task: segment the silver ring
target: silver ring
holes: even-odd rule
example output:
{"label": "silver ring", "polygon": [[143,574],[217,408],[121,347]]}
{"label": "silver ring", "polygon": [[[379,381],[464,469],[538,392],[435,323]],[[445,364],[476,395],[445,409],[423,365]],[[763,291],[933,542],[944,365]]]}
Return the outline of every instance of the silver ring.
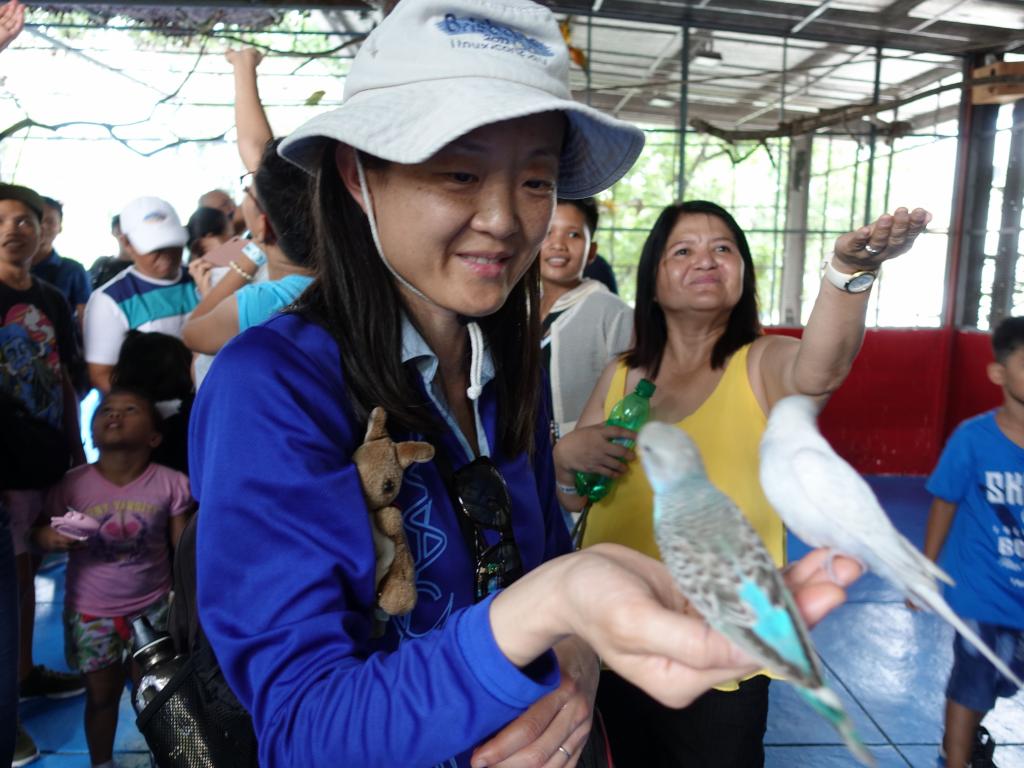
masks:
{"label": "silver ring", "polygon": [[572,756],[572,752],[567,749],[563,746],[559,746],[557,751],[564,753],[567,759],[567,760],[571,760]]}
{"label": "silver ring", "polygon": [[880,248],[877,248],[868,243],[864,245],[864,249],[868,254],[872,255],[876,255],[880,253],[884,250],[884,246]]}

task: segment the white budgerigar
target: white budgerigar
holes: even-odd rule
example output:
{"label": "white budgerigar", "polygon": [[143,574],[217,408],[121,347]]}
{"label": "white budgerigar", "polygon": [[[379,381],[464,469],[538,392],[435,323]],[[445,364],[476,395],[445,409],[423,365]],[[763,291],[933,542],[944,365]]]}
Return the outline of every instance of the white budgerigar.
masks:
{"label": "white budgerigar", "polygon": [[838,456],[820,433],[817,423],[818,407],[813,399],[803,396],[790,396],[779,401],[771,411],[760,448],[760,478],[765,495],[789,529],[810,546],[829,548],[860,560],[866,567],[891,583],[915,604],[927,607],[949,623],[999,670],[1019,687],[1023,683],[953,611],[942,596],[937,580],[952,584],[951,578],[897,531],[885,513],[867,482],[846,462]]}
{"label": "white budgerigar", "polygon": [[807,702],[836,728],[854,755],[866,765],[874,765],[873,757],[858,737],[837,695],[827,685],[806,627],[785,584],[762,541],[733,502],[709,481],[698,449],[686,432],[664,423],[650,422],[639,433],[637,443],[641,459],[654,493],[654,533],[662,558],[684,594],[711,626],[768,669],[788,679]]}

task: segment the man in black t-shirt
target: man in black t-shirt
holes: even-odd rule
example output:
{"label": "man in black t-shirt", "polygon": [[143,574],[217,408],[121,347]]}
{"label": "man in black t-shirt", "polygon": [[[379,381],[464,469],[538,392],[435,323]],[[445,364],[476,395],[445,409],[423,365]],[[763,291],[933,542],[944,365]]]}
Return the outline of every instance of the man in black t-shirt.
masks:
{"label": "man in black t-shirt", "polygon": [[[41,198],[29,188],[0,183],[0,389],[26,407],[31,414],[62,432],[77,463],[85,463],[78,425],[78,403],[67,368],[81,359],[69,305],[61,293],[45,282],[32,277],[30,266],[39,244],[43,205]],[[25,535],[41,508],[41,490],[15,491],[0,488],[10,521],[18,580],[21,620],[18,655],[18,673],[21,697],[74,695],[83,691],[79,678],[33,665],[31,651],[35,604],[31,558],[25,545]],[[19,723],[15,760],[30,759],[39,752]]]}
{"label": "man in black t-shirt", "polygon": [[65,394],[70,388],[66,371],[82,358],[73,330],[70,307],[61,293],[51,285],[32,276],[30,269],[38,244],[41,218],[33,203],[40,198],[31,190],[14,185],[0,184],[0,388],[20,401],[36,416],[65,431],[73,442],[78,439],[77,399],[73,395],[68,399]]}

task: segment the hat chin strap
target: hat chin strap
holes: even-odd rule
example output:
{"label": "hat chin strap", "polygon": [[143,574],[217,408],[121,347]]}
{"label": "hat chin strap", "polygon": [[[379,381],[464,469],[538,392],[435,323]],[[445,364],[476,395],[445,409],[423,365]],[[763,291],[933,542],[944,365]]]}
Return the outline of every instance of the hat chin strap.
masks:
{"label": "hat chin strap", "polygon": [[[397,271],[385,256],[380,240],[371,196],[366,181],[365,173],[359,151],[355,150],[356,166],[361,194],[368,219],[373,241],[382,262],[394,278],[408,290],[431,305],[442,309],[446,309],[421,291]],[[466,324],[469,335],[471,352],[470,369],[470,384],[467,390],[467,395],[471,401],[477,400],[482,392],[483,347],[484,343],[482,331],[477,322],[469,320]]]}

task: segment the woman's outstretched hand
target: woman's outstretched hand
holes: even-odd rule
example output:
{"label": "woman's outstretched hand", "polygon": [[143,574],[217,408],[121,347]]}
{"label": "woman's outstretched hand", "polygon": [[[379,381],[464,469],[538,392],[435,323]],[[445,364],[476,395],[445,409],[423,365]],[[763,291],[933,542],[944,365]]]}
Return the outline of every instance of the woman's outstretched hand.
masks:
{"label": "woman's outstretched hand", "polygon": [[0,7],[0,51],[4,50],[18,35],[22,31],[24,24],[25,7],[17,0],[10,0]]}
{"label": "woman's outstretched hand", "polygon": [[[715,685],[738,679],[755,671],[760,666],[696,616],[684,613],[687,602],[662,563],[620,545],[604,544],[552,560],[529,573],[494,599],[491,608],[491,625],[499,646],[512,662],[523,667],[563,637],[573,634],[585,641],[611,669],[668,707],[683,707]],[[836,581],[826,572],[827,550],[816,550],[787,568],[785,579],[807,624],[813,625],[846,599],[845,588],[859,577],[862,568],[853,560],[835,556],[831,569]]]}
{"label": "woman's outstretched hand", "polygon": [[886,260],[900,256],[910,250],[919,234],[923,232],[932,217],[929,212],[921,208],[915,208],[912,212],[902,206],[892,214],[884,214],[871,224],[839,237],[835,244],[835,258],[840,262],[858,270],[875,270]]}

